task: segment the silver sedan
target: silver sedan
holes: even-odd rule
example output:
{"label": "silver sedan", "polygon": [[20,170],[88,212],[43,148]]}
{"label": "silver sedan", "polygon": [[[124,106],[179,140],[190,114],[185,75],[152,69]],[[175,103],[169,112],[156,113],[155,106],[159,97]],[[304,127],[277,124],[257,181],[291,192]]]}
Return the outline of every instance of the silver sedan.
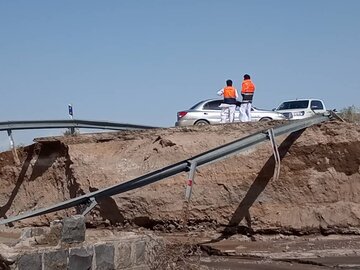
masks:
{"label": "silver sedan", "polygon": [[[181,111],[177,113],[177,121],[174,125],[178,126],[202,125],[215,124],[220,123],[221,117],[221,108],[218,106],[224,101],[221,99],[209,99],[200,102],[191,107],[189,110]],[[251,115],[252,121],[259,121],[282,120],[286,120],[286,118],[283,114],[273,111],[266,110],[262,110],[252,107],[251,111]],[[240,113],[237,107],[235,115],[235,122],[240,122],[239,117]]]}

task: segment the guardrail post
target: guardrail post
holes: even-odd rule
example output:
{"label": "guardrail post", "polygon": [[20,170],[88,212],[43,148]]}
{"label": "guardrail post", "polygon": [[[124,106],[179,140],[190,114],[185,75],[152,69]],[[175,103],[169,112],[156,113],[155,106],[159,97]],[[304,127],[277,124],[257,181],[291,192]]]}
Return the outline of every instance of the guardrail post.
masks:
{"label": "guardrail post", "polygon": [[192,193],[193,184],[195,183],[194,180],[197,163],[196,161],[192,160],[190,162],[189,160],[190,166],[190,170],[188,176],[188,178],[186,182],[185,199],[183,207],[183,224],[186,225],[188,220],[189,205]]}
{"label": "guardrail post", "polygon": [[12,130],[10,129],[7,130],[7,131],[10,143],[10,144],[12,151],[15,163],[17,164],[15,165],[20,165],[20,160],[17,153],[16,148],[12,134]]}
{"label": "guardrail post", "polygon": [[195,172],[197,164],[197,162],[195,161],[189,161],[190,163],[190,169],[188,177],[186,189],[185,194],[185,200],[189,202],[191,198],[192,190],[194,182]]}
{"label": "guardrail post", "polygon": [[330,115],[332,117],[343,122],[346,122],[343,118],[338,115],[340,114],[335,113],[337,112],[333,110],[329,110],[328,112]]}
{"label": "guardrail post", "polygon": [[273,152],[275,162],[275,166],[273,178],[274,181],[278,180],[280,173],[280,157],[277,145],[275,139],[273,128],[272,128],[268,130],[269,141],[270,140]]}
{"label": "guardrail post", "polygon": [[75,133],[75,128],[73,127],[71,127],[70,130],[71,135],[74,135]]}

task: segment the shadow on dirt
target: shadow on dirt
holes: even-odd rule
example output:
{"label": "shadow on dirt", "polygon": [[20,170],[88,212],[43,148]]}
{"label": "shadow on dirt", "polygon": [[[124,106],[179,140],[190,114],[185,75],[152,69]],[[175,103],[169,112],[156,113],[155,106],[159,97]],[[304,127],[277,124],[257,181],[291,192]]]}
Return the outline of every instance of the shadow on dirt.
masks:
{"label": "shadow on dirt", "polygon": [[33,144],[25,148],[26,156],[25,160],[24,160],[18,177],[16,181],[15,186],[10,195],[7,203],[0,207],[0,217],[7,218],[6,213],[11,207],[18,193],[20,188],[26,179],[29,181],[34,181],[37,177],[41,177],[53,164],[59,156],[63,155],[62,146],[60,142],[52,142],[45,145],[39,144]]}
{"label": "shadow on dirt", "polygon": [[[115,200],[110,197],[105,197],[98,200],[99,213],[104,220],[109,220],[111,225],[116,225],[124,223],[124,217],[121,213],[115,201]],[[90,187],[89,190],[91,192],[99,191],[97,190],[99,189]]]}
{"label": "shadow on dirt", "polygon": [[54,141],[56,142],[51,142],[43,143],[39,145],[36,145],[34,153],[34,158],[36,158],[29,181],[34,181],[37,177],[41,177],[54,163],[58,158],[65,155],[66,154],[66,150],[62,143],[60,142]]}
{"label": "shadow on dirt", "polygon": [[21,186],[25,179],[26,173],[29,167],[29,166],[34,154],[35,145],[30,145],[27,150],[27,155],[20,172],[14,188],[12,191],[10,196],[6,204],[1,207],[0,208],[0,217],[3,218],[7,218],[6,214],[7,212],[10,208]]}
{"label": "shadow on dirt", "polygon": [[[259,196],[262,193],[272,177],[274,172],[275,166],[275,160],[273,154],[267,161],[261,170],[251,186],[243,199],[235,211],[228,224],[221,236],[217,239],[210,241],[212,242],[216,242],[229,237],[239,232],[244,233],[251,236],[253,234],[253,230],[251,228],[251,218],[249,212],[250,208]],[[281,161],[289,150],[293,144],[301,135],[305,129],[292,133],[279,145],[278,149],[280,156]],[[244,228],[244,226],[238,226],[239,224],[245,217],[247,224],[248,228]]]}

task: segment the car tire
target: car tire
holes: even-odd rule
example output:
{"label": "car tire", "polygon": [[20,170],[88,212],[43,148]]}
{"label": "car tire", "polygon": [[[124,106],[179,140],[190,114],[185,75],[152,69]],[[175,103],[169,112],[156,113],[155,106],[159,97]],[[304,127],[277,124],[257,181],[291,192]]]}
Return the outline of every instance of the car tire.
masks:
{"label": "car tire", "polygon": [[270,121],[273,119],[269,117],[264,117],[259,120],[260,121]]}
{"label": "car tire", "polygon": [[209,125],[210,123],[208,121],[204,120],[200,120],[196,121],[194,125],[199,126]]}

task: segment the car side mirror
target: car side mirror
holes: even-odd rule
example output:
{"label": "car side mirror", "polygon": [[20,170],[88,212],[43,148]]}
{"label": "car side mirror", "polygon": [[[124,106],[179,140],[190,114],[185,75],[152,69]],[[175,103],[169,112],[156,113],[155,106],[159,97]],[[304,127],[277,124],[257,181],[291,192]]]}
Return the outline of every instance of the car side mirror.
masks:
{"label": "car side mirror", "polygon": [[273,108],[272,111],[275,111],[276,109],[277,108]]}

